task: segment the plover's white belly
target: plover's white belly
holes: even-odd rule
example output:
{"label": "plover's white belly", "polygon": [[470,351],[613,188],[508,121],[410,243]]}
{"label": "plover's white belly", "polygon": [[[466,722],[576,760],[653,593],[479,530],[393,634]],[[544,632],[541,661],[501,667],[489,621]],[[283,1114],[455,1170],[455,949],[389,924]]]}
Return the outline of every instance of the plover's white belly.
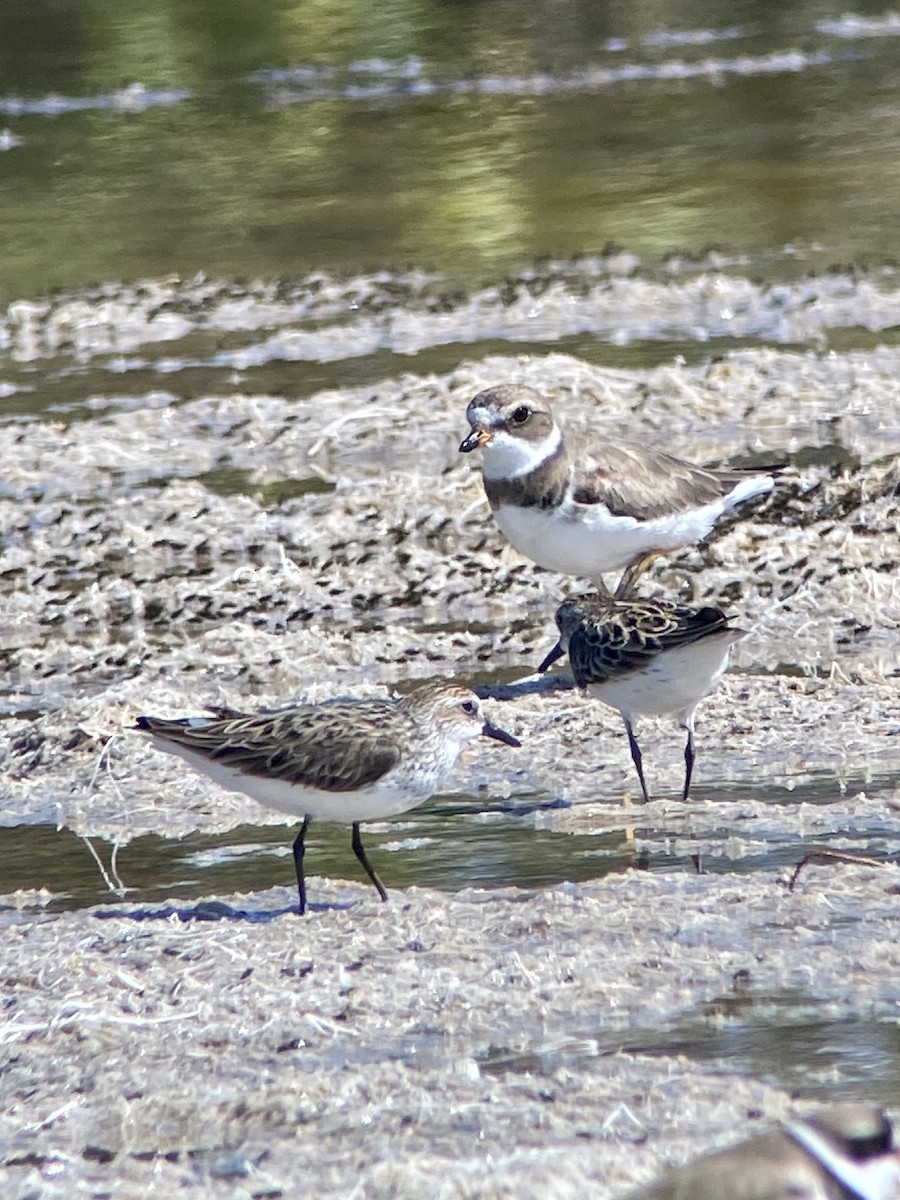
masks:
{"label": "plover's white belly", "polygon": [[588,687],[589,694],[616,708],[627,716],[653,716],[674,715],[680,718],[690,712],[702,697],[714,688],[727,667],[731,645],[739,634],[734,631],[727,630],[697,642],[662,652],[644,668]]}
{"label": "plover's white belly", "polygon": [[621,570],[638,557],[655,550],[673,550],[700,540],[708,534],[724,507],[722,500],[693,510],[652,520],[640,521],[628,516],[615,516],[603,505],[577,506],[565,503],[554,509],[502,505],[494,512],[498,525],[515,548],[544,568],[565,574],[595,577],[606,572]]}
{"label": "plover's white belly", "polygon": [[412,778],[391,770],[383,780],[365,788],[348,792],[335,792],[292,784],[283,779],[245,774],[169,741],[161,748],[182,758],[199,773],[206,776],[224,789],[246,795],[261,804],[301,819],[306,816],[323,820],[347,823],[383,819],[403,813],[423,803],[434,791],[438,781],[432,771],[423,772]]}

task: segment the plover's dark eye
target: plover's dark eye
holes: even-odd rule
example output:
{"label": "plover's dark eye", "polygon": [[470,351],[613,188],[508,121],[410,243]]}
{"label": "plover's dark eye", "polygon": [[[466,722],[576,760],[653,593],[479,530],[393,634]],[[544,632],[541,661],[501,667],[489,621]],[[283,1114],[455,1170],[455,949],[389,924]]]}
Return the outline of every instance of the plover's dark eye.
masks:
{"label": "plover's dark eye", "polygon": [[472,701],[467,701],[462,703],[462,710],[469,715],[475,715],[478,711],[476,702]]}
{"label": "plover's dark eye", "polygon": [[529,418],[532,412],[527,405],[520,405],[515,409],[511,415],[511,420],[513,424],[519,425],[524,424]]}

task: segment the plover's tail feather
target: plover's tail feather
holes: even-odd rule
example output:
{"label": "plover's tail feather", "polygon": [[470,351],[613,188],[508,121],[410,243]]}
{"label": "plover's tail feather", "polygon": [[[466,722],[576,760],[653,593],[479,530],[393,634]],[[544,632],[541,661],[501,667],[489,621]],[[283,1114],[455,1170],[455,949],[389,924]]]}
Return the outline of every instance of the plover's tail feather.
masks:
{"label": "plover's tail feather", "polygon": [[771,493],[776,488],[776,476],[768,472],[751,471],[745,472],[723,473],[720,477],[724,486],[733,481],[733,485],[723,496],[726,512],[744,503]]}

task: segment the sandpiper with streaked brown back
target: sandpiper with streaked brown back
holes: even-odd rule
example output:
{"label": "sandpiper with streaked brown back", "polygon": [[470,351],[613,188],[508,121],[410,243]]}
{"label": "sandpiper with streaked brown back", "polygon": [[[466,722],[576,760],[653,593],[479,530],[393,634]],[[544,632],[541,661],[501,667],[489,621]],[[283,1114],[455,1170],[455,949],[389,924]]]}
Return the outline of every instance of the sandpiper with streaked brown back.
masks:
{"label": "sandpiper with streaked brown back", "polygon": [[158,748],[177,755],[225,789],[245,794],[262,804],[304,819],[293,845],[301,915],[307,910],[303,864],[305,836],[312,818],[351,824],[353,851],[384,901],[388,895],[367,857],[360,838],[359,823],[394,816],[424,804],[448,774],[464,745],[481,735],[518,747],[518,739],[487,721],[477,696],[466,688],[445,684],[426,684],[397,699],[339,699],[249,715],[231,712],[225,717],[172,719],[140,716],[135,728],[150,734]]}
{"label": "sandpiper with streaked brown back", "polygon": [[721,609],[711,606],[696,607],[662,600],[619,600],[609,597],[588,597],[563,602],[555,612],[560,639],[537,669],[542,672],[567,652],[575,684],[620,712],[626,727],[631,755],[641,786],[644,803],[649,799],[634,723],[638,716],[673,716],[687,732],[682,800],[688,800],[694,763],[694,714],[699,701],[713,689],[727,667],[732,644],[744,635]]}
{"label": "sandpiper with streaked brown back", "polygon": [[472,430],[459,446],[462,453],[482,449],[484,487],[497,524],[515,548],[545,569],[592,580],[602,593],[607,590],[601,576],[608,572],[624,571],[615,595],[627,597],[641,572],[655,556],[695,544],[708,536],[718,521],[740,505],[773,491],[778,468],[728,471],[703,468],[677,458],[666,451],[632,443],[566,440],[547,400],[529,386],[502,385],[478,393],[467,406],[467,417]]}

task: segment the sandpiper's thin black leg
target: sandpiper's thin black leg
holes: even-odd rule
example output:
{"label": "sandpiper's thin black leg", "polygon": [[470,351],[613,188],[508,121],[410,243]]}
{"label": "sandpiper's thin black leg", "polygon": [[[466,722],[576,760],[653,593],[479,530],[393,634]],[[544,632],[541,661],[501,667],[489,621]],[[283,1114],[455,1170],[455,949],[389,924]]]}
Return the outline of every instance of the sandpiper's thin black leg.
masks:
{"label": "sandpiper's thin black leg", "polygon": [[695,757],[693,742],[693,731],[691,727],[687,725],[688,735],[684,753],[685,765],[685,779],[682,799],[685,803],[688,799]]}
{"label": "sandpiper's thin black leg", "polygon": [[386,902],[388,898],[384,887],[374,870],[369,861],[361,841],[359,823],[355,821],[352,825],[352,847],[357,858],[364,868],[379,893],[382,901]]}
{"label": "sandpiper's thin black leg", "polygon": [[637,772],[642,789],[644,803],[649,802],[649,797],[645,781],[642,764],[642,755],[638,744],[630,721],[625,719],[626,730],[627,730],[632,759]]}
{"label": "sandpiper's thin black leg", "polygon": [[306,894],[303,861],[305,850],[304,840],[311,818],[307,815],[304,820],[292,846],[299,896],[299,915],[304,915],[306,908]]}

